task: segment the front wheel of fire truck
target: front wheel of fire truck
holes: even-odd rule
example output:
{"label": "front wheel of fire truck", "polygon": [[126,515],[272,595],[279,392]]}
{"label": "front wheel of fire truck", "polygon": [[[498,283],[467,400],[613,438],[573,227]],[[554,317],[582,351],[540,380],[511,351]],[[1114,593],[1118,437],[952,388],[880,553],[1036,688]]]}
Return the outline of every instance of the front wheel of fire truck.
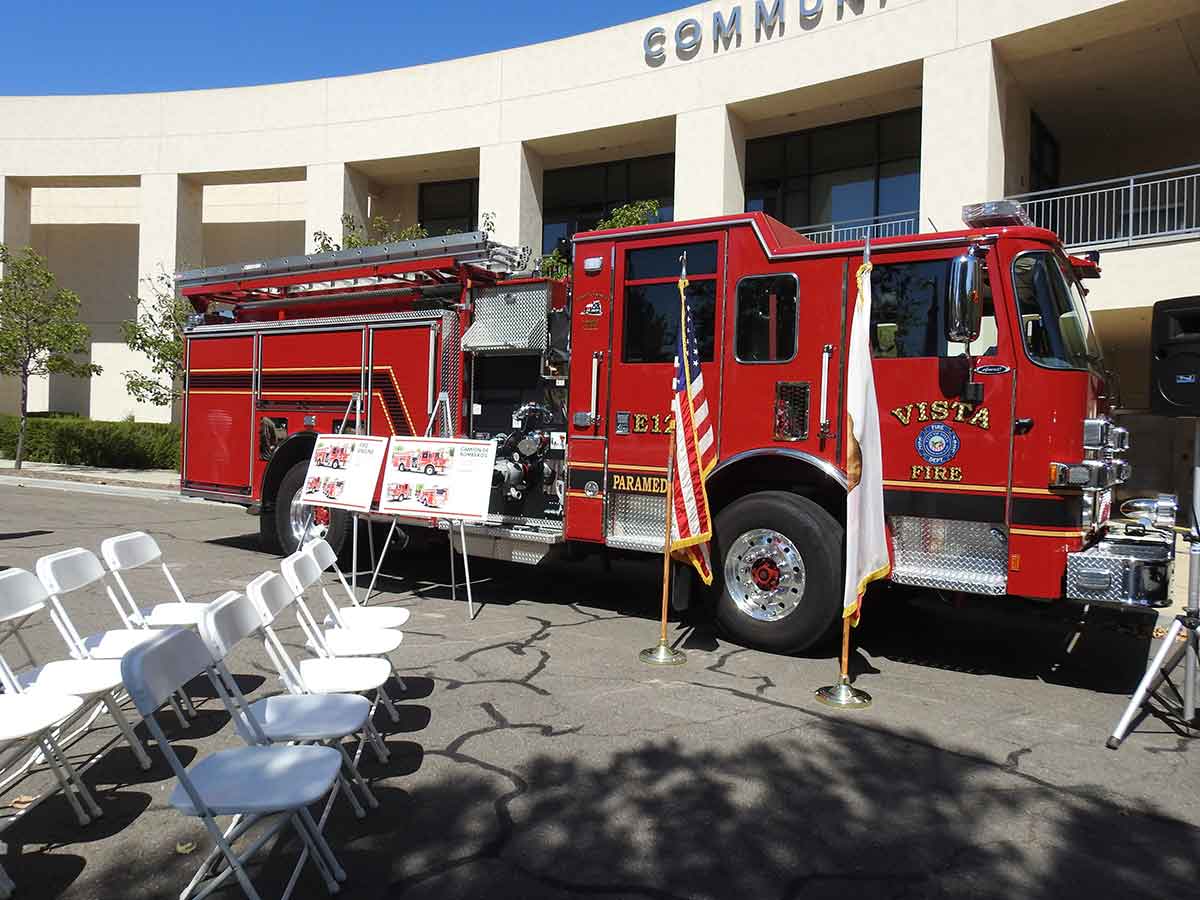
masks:
{"label": "front wheel of fire truck", "polygon": [[340,552],[349,530],[349,516],[343,511],[326,507],[302,505],[300,501],[309,460],[304,460],[292,466],[281,479],[272,510],[262,513],[260,521],[264,545],[287,556],[297,549],[311,510],[312,521],[308,528],[308,540],[324,538],[336,553]]}
{"label": "front wheel of fire truck", "polygon": [[740,643],[776,652],[800,652],[826,637],[835,623],[842,599],[839,579],[844,529],[825,509],[805,497],[783,491],[765,491],[747,495],[726,507],[716,516],[713,563],[717,621],[722,629]]}

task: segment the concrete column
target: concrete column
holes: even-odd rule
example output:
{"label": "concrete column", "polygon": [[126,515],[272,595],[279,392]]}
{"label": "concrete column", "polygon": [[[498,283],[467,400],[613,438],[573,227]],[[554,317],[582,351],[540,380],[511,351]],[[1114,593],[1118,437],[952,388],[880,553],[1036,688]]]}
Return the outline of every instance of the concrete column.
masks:
{"label": "concrete column", "polygon": [[744,212],[745,208],[745,139],[743,126],[739,118],[723,105],[679,114],[676,119],[674,206],[674,219],[681,220]]}
{"label": "concrete column", "polygon": [[349,213],[360,227],[366,224],[369,213],[369,180],[365,174],[343,163],[308,165],[306,180],[305,246],[310,253],[316,251],[316,243],[313,239],[314,232],[320,231],[329,235],[335,243],[342,244],[344,237],[343,217]]}
{"label": "concrete column", "polygon": [[1004,197],[1006,164],[1004,122],[1006,75],[988,41],[924,59],[920,212],[923,229],[931,220],[939,231],[962,229],[962,206]]}
{"label": "concrete column", "polygon": [[[137,273],[139,306],[153,299],[152,281],[163,274],[172,275],[183,269],[200,267],[203,263],[202,228],[202,184],[175,173],[142,174],[140,181]],[[136,402],[126,391],[123,373],[132,370],[148,370],[149,366],[145,357],[132,351],[121,341],[94,341],[92,345],[92,362],[102,367],[102,372],[90,380],[90,415],[94,419],[117,420],[132,414],[139,421],[170,422],[174,411],[169,407],[156,407]]]}
{"label": "concrete column", "polygon": [[[0,242],[13,252],[18,252],[31,244],[31,217],[30,190],[28,186],[7,176],[0,175]],[[18,379],[0,377],[0,412],[16,413],[19,407],[20,387]],[[34,411],[44,411],[48,408],[49,392],[49,380],[43,377],[30,380],[29,410]],[[4,272],[0,266],[0,276]]]}
{"label": "concrete column", "polygon": [[480,148],[480,180],[478,206],[480,218],[489,213],[495,218],[494,239],[502,243],[529,247],[534,261],[541,256],[543,215],[542,208],[543,164],[537,153],[519,141]]}

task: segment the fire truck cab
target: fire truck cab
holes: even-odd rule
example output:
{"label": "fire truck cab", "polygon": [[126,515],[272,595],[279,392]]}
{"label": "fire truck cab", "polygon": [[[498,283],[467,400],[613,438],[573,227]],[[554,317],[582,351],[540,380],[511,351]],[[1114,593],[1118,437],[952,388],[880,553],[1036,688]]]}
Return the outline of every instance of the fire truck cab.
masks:
{"label": "fire truck cab", "polygon": [[[260,515],[265,542],[287,552],[303,526],[297,498],[316,434],[338,428],[352,393],[369,398],[363,419],[349,426],[371,434],[422,434],[438,407],[433,433],[496,441],[490,518],[473,529],[471,553],[533,564],[568,549],[661,554],[681,257],[686,254],[688,287],[719,460],[707,481],[714,519],[712,602],[721,627],[741,642],[776,650],[799,650],[824,637],[840,616],[846,477],[845,354],[865,241],[816,245],[767,215],[747,214],[575,235],[572,285],[519,273],[520,260],[481,233],[184,273],[176,281],[198,312],[188,331],[182,487],[185,493],[241,502]],[[1053,233],[1025,225],[1015,210],[989,204],[974,211],[963,231],[871,240],[871,339],[881,423],[893,582],[963,595],[1006,595],[1143,609],[1166,604],[1173,552],[1173,500],[1156,497],[1153,515],[1128,528],[1110,521],[1114,488],[1128,476],[1128,432],[1111,422],[1112,388],[1088,314],[1082,280],[1099,275],[1095,262],[1067,256]],[[332,510],[325,535],[336,545],[346,537],[346,515]]]}

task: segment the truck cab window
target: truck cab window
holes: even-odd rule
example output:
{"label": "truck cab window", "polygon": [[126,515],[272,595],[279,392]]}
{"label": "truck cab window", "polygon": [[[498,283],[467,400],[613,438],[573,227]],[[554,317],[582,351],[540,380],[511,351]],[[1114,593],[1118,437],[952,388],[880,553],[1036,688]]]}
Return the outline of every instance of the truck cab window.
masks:
{"label": "truck cab window", "polygon": [[1101,364],[1101,354],[1082,295],[1082,290],[1074,278],[1067,275],[1057,256],[1049,250],[1023,253],[1013,263],[1013,277],[1023,340],[1030,357],[1035,363],[1052,368],[1085,369],[1090,363]]}
{"label": "truck cab window", "polygon": [[701,361],[713,361],[717,283],[717,241],[681,244],[631,250],[626,254],[625,269],[622,360],[631,363],[671,363],[676,355],[680,314],[678,287],[681,254],[687,252],[688,284],[686,296],[694,322]]}
{"label": "truck cab window", "polygon": [[[895,358],[950,357],[964,355],[968,350],[960,344],[948,344],[945,338],[944,312],[949,280],[951,259],[874,265],[872,272],[872,292],[871,341],[873,358]],[[998,334],[991,288],[985,269],[982,318],[979,338],[969,348],[971,356],[989,356],[997,354]]]}
{"label": "truck cab window", "polygon": [[794,358],[796,351],[798,309],[797,305],[798,281],[793,274],[746,277],[738,283],[736,320],[735,357],[739,362],[749,363],[764,362],[785,362]]}

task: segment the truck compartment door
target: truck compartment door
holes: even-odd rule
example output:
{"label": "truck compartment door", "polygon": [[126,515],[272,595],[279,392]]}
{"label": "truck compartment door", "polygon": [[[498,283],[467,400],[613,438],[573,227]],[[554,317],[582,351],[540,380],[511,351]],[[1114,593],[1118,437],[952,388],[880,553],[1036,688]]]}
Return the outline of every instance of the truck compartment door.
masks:
{"label": "truck compartment door", "polygon": [[434,322],[424,321],[409,325],[373,327],[370,331],[370,342],[368,379],[371,399],[369,420],[370,433],[383,436],[424,434],[432,412],[438,388],[437,364],[439,341],[438,329]]}
{"label": "truck compartment door", "polygon": [[186,357],[187,381],[183,403],[182,486],[186,489],[250,496],[253,458],[253,404],[254,338],[250,336],[215,336],[206,338],[190,337],[187,341]]}

